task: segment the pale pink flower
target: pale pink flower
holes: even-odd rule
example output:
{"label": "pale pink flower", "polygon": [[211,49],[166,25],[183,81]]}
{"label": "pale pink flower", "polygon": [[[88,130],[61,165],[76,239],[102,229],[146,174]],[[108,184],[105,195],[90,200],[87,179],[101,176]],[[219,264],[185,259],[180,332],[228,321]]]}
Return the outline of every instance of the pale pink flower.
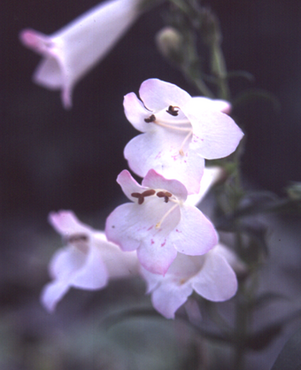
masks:
{"label": "pale pink flower", "polygon": [[119,174],[117,181],[121,186],[124,193],[133,202],[121,205],[112,212],[107,219],[105,231],[108,239],[120,246],[123,251],[132,251],[137,250],[138,259],[144,268],[153,273],[164,275],[175,258],[178,252],[189,255],[201,255],[207,252],[217,244],[217,234],[211,222],[204,216],[200,210],[190,204],[186,205],[187,191],[184,185],[176,180],[168,180],[153,170],[149,171],[143,180],[141,186],[134,180],[128,171],[124,170]]}
{"label": "pale pink flower", "polygon": [[[179,253],[164,276],[152,273],[141,267],[141,272],[147,283],[147,292],[152,294],[152,304],[157,311],[167,318],[174,318],[176,310],[185,303],[193,291],[210,301],[218,302],[227,300],[234,296],[237,290],[237,279],[235,273],[224,255],[222,250],[227,248],[220,243],[203,256],[189,256]],[[229,255],[227,251],[225,254]]]}
{"label": "pale pink flower", "polygon": [[53,280],[44,287],[41,296],[41,301],[45,308],[50,312],[54,311],[56,305],[71,287],[88,290],[93,290],[100,289],[106,286],[109,279],[118,278],[136,275],[138,272],[138,262],[136,253],[123,253],[117,245],[107,241],[103,232],[94,230],[90,227],[81,223],[71,211],[61,211],[57,213],[50,213],[49,217],[49,221],[58,233],[61,234],[66,245],[65,247],[56,251],[49,264],[49,271],[50,275]]}
{"label": "pale pink flower", "polygon": [[220,100],[213,100],[203,97],[192,97],[185,91],[173,84],[156,79],[150,79],[143,82],[139,91],[140,99],[133,93],[127,94],[124,99],[124,107],[126,116],[135,128],[144,133],[132,139],[125,147],[124,155],[133,171],[143,178],[149,170],[153,169],[168,179],[176,179],[183,183],[190,194],[198,192],[204,167],[204,159],[214,159],[226,157],[235,151],[243,135],[242,131],[228,115],[222,112],[228,113],[232,108],[228,102]]}
{"label": "pale pink flower", "polygon": [[35,71],[33,78],[36,83],[53,90],[62,90],[62,102],[65,108],[70,108],[72,104],[72,92],[75,85],[90,69],[104,57],[127,30],[134,22],[140,13],[137,8],[138,0],[113,0],[103,2],[82,15],[52,35],[48,36],[36,31],[30,29],[26,29],[21,32],[20,37],[23,44],[27,47],[42,55],[43,59]]}

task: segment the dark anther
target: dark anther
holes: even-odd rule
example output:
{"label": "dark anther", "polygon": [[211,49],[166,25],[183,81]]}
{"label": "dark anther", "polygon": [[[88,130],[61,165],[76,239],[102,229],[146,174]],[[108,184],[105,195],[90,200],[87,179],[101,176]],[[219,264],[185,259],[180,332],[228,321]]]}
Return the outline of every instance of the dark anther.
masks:
{"label": "dark anther", "polygon": [[84,234],[76,234],[72,235],[68,237],[65,238],[66,242],[72,244],[72,243],[81,242],[87,242],[88,240],[88,236]]}
{"label": "dark anther", "polygon": [[142,193],[132,193],[131,196],[135,198],[138,198],[138,204],[141,205],[144,201],[144,197],[150,196],[155,194],[156,192],[154,191],[156,190],[151,189],[147,190]]}
{"label": "dark anther", "polygon": [[138,204],[141,205],[144,201],[144,196],[142,194],[138,193],[132,193],[131,196],[135,198],[138,198]]}
{"label": "dark anther", "polygon": [[171,198],[172,194],[169,192],[165,192],[161,191],[156,194],[159,198],[164,198],[164,202],[167,203],[168,203],[169,199],[170,196]]}
{"label": "dark anther", "polygon": [[171,105],[168,107],[168,111],[167,109],[166,112],[173,116],[178,116],[178,109],[175,109],[178,107],[172,106]]}
{"label": "dark anther", "polygon": [[141,196],[141,194],[139,193],[132,193],[131,196],[135,198],[140,198]]}
{"label": "dark anther", "polygon": [[144,121],[147,123],[154,122],[156,119],[155,115],[152,114],[149,118],[145,118]]}
{"label": "dark anther", "polygon": [[155,194],[157,192],[153,189],[149,189],[149,190],[144,191],[141,195],[145,197],[150,196]]}

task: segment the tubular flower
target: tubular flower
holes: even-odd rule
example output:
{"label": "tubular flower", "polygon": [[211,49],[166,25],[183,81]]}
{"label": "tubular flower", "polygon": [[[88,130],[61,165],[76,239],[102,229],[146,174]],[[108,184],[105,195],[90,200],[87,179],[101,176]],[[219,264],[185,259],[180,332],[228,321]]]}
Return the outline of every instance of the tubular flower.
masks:
{"label": "tubular flower", "polygon": [[152,302],[155,309],[160,313],[167,318],[174,318],[178,308],[185,303],[193,291],[210,301],[224,301],[229,299],[234,296],[237,290],[237,279],[233,270],[221,250],[227,248],[218,243],[215,247],[203,256],[189,256],[179,253],[169,268],[165,276],[158,275],[141,268],[141,272],[147,283],[147,292],[152,294]]}
{"label": "tubular flower", "polygon": [[81,223],[71,211],[61,211],[57,213],[50,213],[49,217],[49,221],[56,230],[62,236],[66,246],[55,253],[49,265],[49,273],[53,280],[44,287],[41,296],[41,301],[45,308],[50,312],[54,311],[56,305],[71,287],[89,290],[101,289],[107,285],[109,278],[117,278],[138,274],[138,262],[136,253],[123,253],[117,245],[107,241],[103,232],[93,230],[88,226]]}
{"label": "tubular flower", "polygon": [[140,13],[137,7],[138,0],[114,0],[112,1],[103,2],[82,15],[52,35],[48,36],[30,29],[26,29],[21,32],[20,37],[23,44],[27,47],[42,55],[44,58],[35,71],[33,78],[36,83],[53,90],[62,90],[62,102],[65,108],[70,108],[72,105],[72,92],[75,85],[91,68],[105,56],[126,31],[134,22]]}
{"label": "tubular flower", "polygon": [[130,251],[137,250],[137,256],[142,266],[152,273],[164,275],[175,258],[178,252],[189,255],[202,255],[208,251],[217,244],[217,234],[211,222],[194,206],[185,204],[187,197],[187,191],[184,185],[176,180],[168,180],[153,170],[149,171],[143,180],[141,186],[134,180],[128,171],[124,170],[119,174],[117,181],[121,186],[124,193],[133,202],[121,205],[112,212],[107,219],[105,231],[107,239],[120,246],[123,251]]}
{"label": "tubular flower", "polygon": [[220,100],[213,100],[202,97],[192,97],[186,92],[173,84],[156,79],[150,79],[143,82],[139,91],[140,99],[133,93],[127,94],[124,99],[124,107],[126,116],[135,128],[144,133],[132,139],[125,147],[124,155],[133,171],[143,178],[149,170],[153,169],[168,179],[176,179],[183,183],[190,193],[198,193],[204,166],[204,159],[214,159],[226,157],[235,151],[243,135],[242,131],[226,113],[230,112],[231,106],[228,102]]}

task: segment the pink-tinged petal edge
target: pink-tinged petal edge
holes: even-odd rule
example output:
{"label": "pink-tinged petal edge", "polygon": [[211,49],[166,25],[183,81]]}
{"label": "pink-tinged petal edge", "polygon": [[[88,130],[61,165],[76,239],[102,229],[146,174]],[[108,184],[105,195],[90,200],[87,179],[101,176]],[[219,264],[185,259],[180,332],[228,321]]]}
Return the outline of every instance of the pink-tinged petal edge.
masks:
{"label": "pink-tinged petal edge", "polygon": [[209,219],[207,219],[201,211],[195,207],[191,206],[184,206],[181,209],[181,219],[174,231],[170,234],[170,238],[178,252],[188,255],[203,255],[213,248],[218,243],[218,236],[213,225]]}
{"label": "pink-tinged petal edge", "polygon": [[124,193],[130,200],[134,201],[137,198],[132,197],[131,194],[135,192],[143,192],[146,188],[138,184],[136,180],[133,178],[128,170],[123,170],[118,176],[116,181],[121,187]]}
{"label": "pink-tinged petal edge", "polygon": [[191,98],[191,97],[187,92],[175,85],[171,83],[157,79],[153,78],[144,81],[141,85],[139,90],[139,94],[141,99],[146,107],[147,108],[153,111],[161,110],[171,105],[180,106],[187,103]]}
{"label": "pink-tinged petal edge", "polygon": [[156,172],[156,171],[152,169],[150,170],[149,170],[145,177],[142,181],[142,185],[148,188],[161,189],[162,189],[166,190],[170,192],[180,200],[184,202],[187,198],[187,190],[183,184],[177,180],[171,180],[167,179],[163,176]]}
{"label": "pink-tinged petal edge", "polygon": [[211,301],[224,301],[229,299],[233,297],[236,293],[238,284],[236,276],[233,270],[223,256],[219,255],[219,253],[212,250],[206,257],[204,264],[200,272],[193,279],[192,285],[194,290],[199,294],[205,298]]}
{"label": "pink-tinged petal edge", "polygon": [[152,113],[152,112],[146,109],[143,104],[137,97],[135,93],[128,93],[128,94],[124,96],[124,100],[123,103],[125,114],[127,119],[134,127],[135,128],[140,131],[144,132],[148,131],[153,127],[144,121],[144,119],[149,117]]}
{"label": "pink-tinged petal edge", "polygon": [[65,210],[62,210],[58,212],[51,212],[48,217],[49,222],[55,229],[59,233],[64,236],[80,233],[89,234],[94,230],[88,226],[79,221],[73,212]]}

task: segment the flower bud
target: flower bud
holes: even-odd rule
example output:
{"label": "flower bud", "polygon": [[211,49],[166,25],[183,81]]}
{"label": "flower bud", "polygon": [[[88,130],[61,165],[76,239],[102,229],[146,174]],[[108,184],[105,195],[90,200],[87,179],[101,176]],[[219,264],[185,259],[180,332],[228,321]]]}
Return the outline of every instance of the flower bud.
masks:
{"label": "flower bud", "polygon": [[183,47],[182,49],[183,42],[183,38],[179,31],[172,27],[168,26],[160,30],[156,35],[156,44],[158,49],[165,58],[177,64],[181,63],[183,60]]}

